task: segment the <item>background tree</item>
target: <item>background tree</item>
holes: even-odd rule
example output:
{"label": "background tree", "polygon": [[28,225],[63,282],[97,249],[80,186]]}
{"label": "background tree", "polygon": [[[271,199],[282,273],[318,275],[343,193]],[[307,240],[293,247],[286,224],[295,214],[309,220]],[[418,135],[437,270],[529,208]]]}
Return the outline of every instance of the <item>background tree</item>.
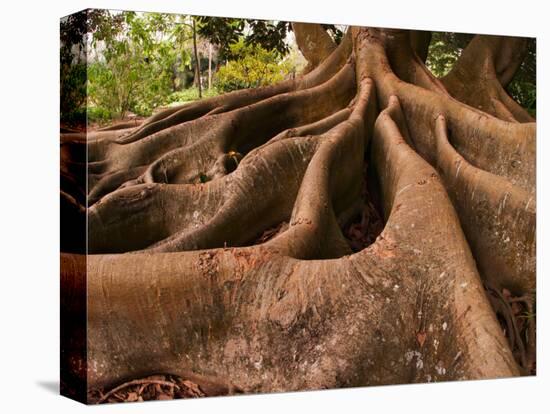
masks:
{"label": "background tree", "polygon": [[122,13],[124,20],[118,31],[110,30],[98,33],[93,37],[92,46],[101,53],[97,60],[89,64],[89,81],[88,85],[91,104],[111,111],[122,119],[130,109],[139,114],[150,114],[153,108],[163,103],[165,97],[173,91],[172,68],[176,65],[177,51],[173,46],[171,37],[162,38],[159,34],[167,32],[174,22],[172,16],[153,13],[139,16],[132,12]]}
{"label": "background tree", "polygon": [[[275,51],[282,55],[286,55],[289,51],[289,45],[285,40],[289,32],[292,31],[292,24],[288,22],[250,19],[242,19],[202,16],[197,18],[202,23],[198,33],[210,40],[211,42],[219,47],[220,58],[223,60],[235,59],[235,55],[231,52],[231,46],[243,38],[247,45],[257,45],[268,51]],[[343,33],[336,25],[322,25],[323,29],[328,31],[336,44],[340,42]]]}
{"label": "background tree", "polygon": [[87,95],[87,59],[88,55],[87,44],[89,37],[99,32],[104,33],[120,31],[121,20],[120,16],[111,18],[109,11],[93,9],[76,13],[61,19],[60,28],[60,109],[62,122],[81,125],[85,124],[85,106]]}
{"label": "background tree", "polygon": [[202,93],[201,72],[200,61],[197,49],[197,39],[196,41],[197,35],[196,22],[194,18],[193,18],[192,22],[193,38],[193,43],[195,62],[195,68],[196,78],[195,78],[199,93],[199,98],[202,98]]}

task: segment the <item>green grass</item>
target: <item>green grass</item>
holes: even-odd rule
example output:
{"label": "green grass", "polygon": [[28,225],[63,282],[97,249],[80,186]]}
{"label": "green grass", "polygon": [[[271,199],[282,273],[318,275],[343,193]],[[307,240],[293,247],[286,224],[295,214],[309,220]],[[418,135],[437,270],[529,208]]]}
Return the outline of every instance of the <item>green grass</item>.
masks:
{"label": "green grass", "polygon": [[[194,87],[189,88],[181,91],[174,92],[167,97],[168,106],[172,106],[179,105],[197,100],[199,99],[198,88]],[[219,92],[214,88],[209,89],[202,89],[202,95],[203,99],[219,95]]]}

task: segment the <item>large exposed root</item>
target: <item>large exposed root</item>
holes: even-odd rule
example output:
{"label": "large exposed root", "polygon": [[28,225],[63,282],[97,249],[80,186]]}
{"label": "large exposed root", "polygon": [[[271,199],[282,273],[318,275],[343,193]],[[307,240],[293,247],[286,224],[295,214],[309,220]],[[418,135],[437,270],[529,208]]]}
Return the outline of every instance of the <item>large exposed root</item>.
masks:
{"label": "large exposed root", "polygon": [[441,80],[447,90],[458,100],[503,120],[513,122],[534,122],[533,117],[507,94],[505,89],[522,62],[527,49],[527,39],[514,37],[500,36],[477,35],[468,45],[451,71]]}
{"label": "large exposed root", "polygon": [[337,220],[339,213],[350,208],[359,199],[361,190],[362,167],[365,149],[368,144],[368,130],[372,129],[374,114],[373,84],[371,80],[365,79],[361,84],[356,106],[348,119],[323,134],[322,140],[305,173],[294,207],[287,231],[268,244],[279,252],[292,257],[303,259],[339,257],[352,252],[341,232]]}
{"label": "large exposed root", "polygon": [[[166,254],[114,255],[90,256],[88,260],[88,294],[94,297],[88,308],[89,358],[92,362],[88,375],[90,386],[107,386],[128,378],[135,378],[154,372],[169,372],[184,377],[188,371],[227,379],[246,391],[266,391],[516,375],[517,369],[485,296],[471,256],[450,202],[434,170],[417,156],[397,134],[386,132],[385,123],[394,122],[383,114],[377,123],[372,156],[381,185],[387,220],[385,230],[375,243],[360,253],[337,260],[298,261],[272,251],[268,246]],[[297,370],[303,375],[289,375]]]}
{"label": "large exposed root", "polygon": [[442,94],[400,80],[392,71],[383,45],[389,39],[375,31],[356,33],[361,40],[356,52],[357,60],[357,72],[364,77],[370,77],[375,80],[378,96],[382,106],[386,106],[391,96],[398,96],[406,118],[414,121],[409,123],[409,131],[413,137],[415,149],[432,164],[436,150],[436,140],[432,130],[434,118],[440,114],[444,116],[449,126],[454,131],[452,144],[470,163],[491,173],[504,177],[531,192],[534,187],[535,177],[535,127],[534,123],[522,124],[506,122],[470,107]]}
{"label": "large exposed root", "polygon": [[[316,137],[305,137],[300,140],[280,141],[245,158],[234,173],[222,179],[203,184],[185,185],[144,184],[122,189],[106,197],[90,208],[88,216],[90,252],[120,252],[150,247],[156,250],[183,250],[238,245],[249,241],[270,226],[288,218],[300,182],[317,142]],[[264,189],[261,201],[249,196],[258,188]]]}
{"label": "large exposed root", "polygon": [[300,78],[279,83],[275,85],[251,90],[242,90],[200,101],[193,104],[170,108],[152,117],[139,128],[117,139],[119,143],[130,143],[169,127],[207,115],[225,112],[252,104],[279,94],[286,93],[296,90],[307,89],[327,81],[344,63],[348,55],[351,44],[349,37],[345,37],[339,47],[333,50],[331,54],[325,58],[322,65],[316,65],[317,69]]}
{"label": "large exposed root", "polygon": [[427,50],[425,35],[419,34],[412,35],[410,31],[397,29],[391,30],[386,29],[381,33],[382,37],[387,38],[387,44],[385,51],[390,67],[397,77],[406,82],[417,85],[423,88],[446,95],[449,95],[442,83],[436,78],[431,73],[424,63]]}
{"label": "large exposed root", "polygon": [[536,204],[534,195],[498,176],[473,167],[449,144],[447,127],[443,116],[436,119],[435,134],[438,141],[438,166],[448,191],[452,199],[473,252],[475,256],[481,273],[495,286],[505,287],[516,292],[533,292],[536,284],[535,277],[536,264],[535,255],[535,238]]}
{"label": "large exposed root", "polygon": [[[355,89],[353,80],[354,72],[351,63],[348,63],[330,80],[318,86],[300,91],[279,95],[241,109],[188,122],[157,133],[132,143],[122,144],[107,142],[104,146],[95,148],[98,152],[89,154],[94,163],[91,174],[95,174],[102,178],[107,174],[151,164],[145,181],[178,182],[196,182],[200,172],[204,173],[214,166],[217,159],[231,150],[244,153],[257,146],[262,144],[284,129],[295,127],[319,120],[346,106],[353,96]],[[271,120],[267,123],[258,121],[266,118]]]}

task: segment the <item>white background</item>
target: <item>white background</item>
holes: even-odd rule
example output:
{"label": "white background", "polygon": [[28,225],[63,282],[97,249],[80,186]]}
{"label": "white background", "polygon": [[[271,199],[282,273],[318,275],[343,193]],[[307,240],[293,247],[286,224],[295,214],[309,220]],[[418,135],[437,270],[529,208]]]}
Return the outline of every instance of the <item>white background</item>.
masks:
{"label": "white background", "polygon": [[542,239],[548,240],[548,193],[544,188],[549,171],[548,134],[548,79],[539,74],[550,74],[548,16],[544,1],[519,0],[515,2],[470,0],[434,1],[395,0],[361,1],[342,0],[323,3],[319,1],[275,0],[260,2],[241,0],[62,0],[35,2],[17,0],[2,3],[0,14],[0,235],[1,239],[0,274],[0,411],[5,412],[84,412],[84,406],[57,395],[59,356],[59,325],[58,248],[59,244],[58,189],[58,35],[58,17],[89,7],[171,12],[377,26],[538,36],[538,60],[538,181],[538,376],[533,378],[424,385],[392,386],[329,391],[117,405],[87,408],[96,412],[261,412],[391,412],[396,411],[428,413],[432,412],[455,413],[475,412],[524,413],[548,411],[549,391],[548,337],[548,264]]}

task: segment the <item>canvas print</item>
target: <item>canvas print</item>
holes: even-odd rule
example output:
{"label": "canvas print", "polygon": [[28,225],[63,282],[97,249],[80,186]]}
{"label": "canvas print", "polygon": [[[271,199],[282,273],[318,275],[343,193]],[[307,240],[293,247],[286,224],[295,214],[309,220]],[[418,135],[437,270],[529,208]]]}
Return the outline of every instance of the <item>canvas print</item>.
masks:
{"label": "canvas print", "polygon": [[86,403],[107,403],[527,376],[536,374],[536,173],[536,40],[505,34],[473,34],[327,24],[90,9],[60,19],[61,226],[61,394]]}

